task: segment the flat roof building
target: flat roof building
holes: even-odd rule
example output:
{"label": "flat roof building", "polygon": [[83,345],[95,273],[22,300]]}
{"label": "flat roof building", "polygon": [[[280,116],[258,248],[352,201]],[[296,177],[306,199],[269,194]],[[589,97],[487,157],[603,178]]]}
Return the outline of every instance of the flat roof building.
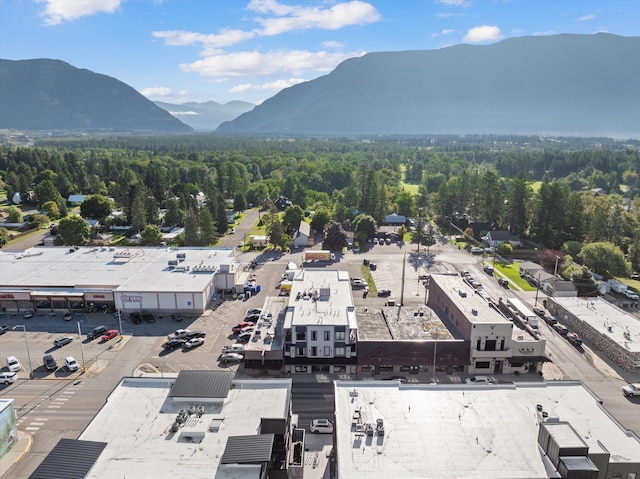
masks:
{"label": "flat roof building", "polygon": [[521,478],[578,477],[599,478],[640,476],[640,439],[625,429],[603,408],[601,401],[578,382],[526,383],[503,385],[434,385],[401,384],[391,381],[335,381],[335,479],[468,478],[516,479]]}
{"label": "flat roof building", "polygon": [[215,292],[232,290],[241,271],[241,262],[232,256],[235,250],[228,248],[106,247],[36,247],[22,251],[0,250],[0,305],[8,310],[43,309],[87,309],[87,305],[91,303],[106,305],[122,311],[164,311],[203,312]]}
{"label": "flat roof building", "polygon": [[[267,477],[286,477],[291,461],[289,449],[293,428],[291,421],[291,379],[255,380],[234,380],[232,371],[182,371],[176,378],[124,378],[111,394],[103,407],[83,432],[77,441],[68,441],[66,454],[73,454],[75,446],[81,449],[87,444],[98,444],[102,446],[89,467],[88,477],[112,478],[135,477],[171,478],[176,477],[228,479],[261,479]],[[39,467],[43,472],[55,458],[48,456]],[[39,474],[37,470],[32,477],[60,477],[60,470],[56,476]],[[75,467],[72,460],[68,467]]]}

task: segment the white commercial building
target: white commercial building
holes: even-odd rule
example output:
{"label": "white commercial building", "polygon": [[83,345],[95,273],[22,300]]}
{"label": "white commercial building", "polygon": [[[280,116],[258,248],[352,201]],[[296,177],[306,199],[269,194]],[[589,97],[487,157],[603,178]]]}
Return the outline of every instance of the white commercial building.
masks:
{"label": "white commercial building", "polygon": [[477,478],[505,479],[532,478],[570,478],[575,477],[595,479],[640,477],[640,438],[625,429],[602,407],[601,401],[578,382],[528,383],[492,385],[412,385],[389,381],[335,381],[335,479],[349,479],[430,478],[434,479]]}
{"label": "white commercial building", "polygon": [[205,311],[208,303],[216,293],[233,290],[241,271],[241,262],[233,257],[234,250],[221,248],[113,247],[37,247],[22,251],[0,250],[0,307],[10,310],[55,309],[87,309],[94,305],[130,312],[135,311],[179,311],[189,313],[200,313]]}

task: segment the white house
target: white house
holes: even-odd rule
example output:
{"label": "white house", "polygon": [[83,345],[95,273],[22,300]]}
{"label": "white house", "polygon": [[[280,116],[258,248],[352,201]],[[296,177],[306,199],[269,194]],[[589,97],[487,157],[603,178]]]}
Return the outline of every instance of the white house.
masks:
{"label": "white house", "polygon": [[311,234],[311,228],[309,224],[304,221],[301,221],[298,229],[294,237],[293,244],[302,247],[313,246],[313,238]]}
{"label": "white house", "polygon": [[519,237],[512,235],[507,231],[489,231],[486,236],[486,241],[489,246],[496,248],[500,245],[504,243],[510,243],[514,247],[521,247],[521,241]]}

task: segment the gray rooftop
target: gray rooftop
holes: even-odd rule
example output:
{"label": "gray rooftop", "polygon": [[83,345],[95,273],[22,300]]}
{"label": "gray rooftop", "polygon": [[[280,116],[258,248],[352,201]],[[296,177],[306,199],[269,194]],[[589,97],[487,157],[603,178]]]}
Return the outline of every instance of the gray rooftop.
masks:
{"label": "gray rooftop", "polygon": [[[36,247],[23,251],[0,250],[0,283],[5,288],[21,289],[58,287],[63,288],[85,288],[114,289],[143,292],[154,291],[203,291],[212,279],[212,273],[194,273],[194,269],[211,266],[217,271],[223,263],[229,264],[229,256],[233,254],[234,249],[210,248],[146,248],[82,247],[73,251],[68,247]],[[178,252],[185,255],[185,260],[179,263],[180,267],[189,267],[188,273],[168,268],[168,262],[176,259]]]}
{"label": "gray rooftop", "polygon": [[[457,275],[443,274],[432,274],[430,281],[436,283],[440,288],[446,292],[450,299],[465,315],[470,323],[502,323],[509,321],[488,304],[490,303],[481,297],[473,288],[463,281],[462,277]],[[477,314],[472,313],[475,310]]]}
{"label": "gray rooftop", "polygon": [[[260,478],[260,467],[253,464],[223,466],[221,459],[227,449],[228,439],[233,446],[236,437],[255,436],[254,444],[263,444],[260,432],[261,418],[287,418],[290,406],[291,379],[234,380],[224,401],[216,403],[184,401],[169,397],[169,392],[176,378],[124,378],[111,394],[104,406],[83,432],[80,439],[107,443],[106,447],[95,463],[90,476],[104,479],[130,477],[174,478],[179,477],[217,479]],[[192,414],[178,432],[172,433],[170,429],[181,409],[187,410],[190,405],[203,405],[204,413],[200,416]],[[264,457],[265,447],[260,446],[260,458]]]}
{"label": "gray rooftop", "polygon": [[640,321],[633,316],[618,308],[605,300],[598,298],[555,297],[554,300],[581,320],[587,323],[601,334],[610,338],[631,352],[636,353],[640,353]]}
{"label": "gray rooftop", "polygon": [[415,341],[420,340],[436,340],[454,339],[454,337],[444,324],[436,312],[426,306],[416,307],[385,307],[381,309],[357,308],[358,332],[358,339],[362,341],[383,341],[394,340],[398,341],[407,340]]}
{"label": "gray rooftop", "polygon": [[292,325],[344,325],[352,329],[357,329],[352,292],[348,272],[330,269],[320,269],[306,268],[295,274],[292,284],[287,312],[285,318],[284,329],[290,329]]}
{"label": "gray rooftop", "polygon": [[[537,444],[539,423],[544,419],[536,407],[539,403],[551,422],[556,418],[569,423],[588,446],[591,453],[611,453],[611,462],[636,462],[640,460],[640,442],[637,437],[624,430],[607,412],[595,397],[578,382],[561,381],[550,383],[520,383],[512,385],[415,385],[389,381],[335,381],[337,464],[339,477],[349,479],[378,479],[418,477],[443,478],[537,478],[548,477],[542,455]],[[372,422],[375,429],[376,419],[383,419],[385,435],[361,436],[352,423],[356,408],[360,410],[362,422]]]}

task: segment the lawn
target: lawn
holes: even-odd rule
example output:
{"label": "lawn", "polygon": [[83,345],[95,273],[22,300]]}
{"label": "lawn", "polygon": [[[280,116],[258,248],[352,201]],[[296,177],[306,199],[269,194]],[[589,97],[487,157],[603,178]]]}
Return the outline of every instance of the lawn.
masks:
{"label": "lawn", "polygon": [[530,285],[527,281],[520,277],[518,265],[517,263],[509,264],[498,262],[493,263],[494,269],[509,279],[512,283],[516,285],[525,291],[535,291],[536,289],[534,286]]}

